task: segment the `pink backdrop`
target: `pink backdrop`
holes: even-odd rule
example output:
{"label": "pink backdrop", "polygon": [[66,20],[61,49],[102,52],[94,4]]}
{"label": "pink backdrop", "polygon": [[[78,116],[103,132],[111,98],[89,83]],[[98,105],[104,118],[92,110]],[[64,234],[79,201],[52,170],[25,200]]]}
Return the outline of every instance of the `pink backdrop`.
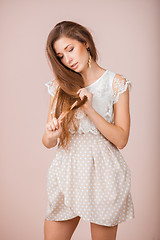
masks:
{"label": "pink backdrop", "polygon": [[[72,0],[52,1],[35,1],[2,0],[0,4],[0,16],[1,42],[0,46],[1,84],[1,165],[0,169],[1,187],[1,219],[0,217],[1,227],[0,239],[5,240],[15,239],[32,240],[43,240],[43,233],[44,215],[47,201],[46,188],[46,178],[47,172],[55,153],[55,149],[46,149],[42,143],[42,138],[49,108],[49,95],[45,83],[54,77],[47,62],[45,51],[46,40],[49,32],[57,22],[64,20],[72,20],[84,25],[92,32],[99,55],[99,63],[102,67],[124,75],[134,83],[130,97],[131,124],[130,137],[127,146],[121,151],[132,172],[132,182],[131,186],[136,218],[120,224],[118,229],[117,240],[156,240],[160,239],[159,222],[159,207],[160,195],[158,185],[159,178],[158,174],[160,162],[159,157],[159,94],[159,65],[160,59],[159,52],[160,32],[159,15],[160,1],[152,0],[138,0],[130,1],[122,0],[76,1]],[[89,222],[81,220],[71,240],[91,240]]]}

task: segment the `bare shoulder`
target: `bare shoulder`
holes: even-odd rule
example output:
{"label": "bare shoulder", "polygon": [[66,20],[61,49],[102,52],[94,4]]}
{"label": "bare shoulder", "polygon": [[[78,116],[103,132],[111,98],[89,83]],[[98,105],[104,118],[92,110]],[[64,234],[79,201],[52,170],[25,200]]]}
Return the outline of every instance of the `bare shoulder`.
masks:
{"label": "bare shoulder", "polygon": [[123,79],[127,80],[126,79],[123,75],[124,74],[116,73],[114,77],[114,78],[118,78],[120,80],[125,80]]}

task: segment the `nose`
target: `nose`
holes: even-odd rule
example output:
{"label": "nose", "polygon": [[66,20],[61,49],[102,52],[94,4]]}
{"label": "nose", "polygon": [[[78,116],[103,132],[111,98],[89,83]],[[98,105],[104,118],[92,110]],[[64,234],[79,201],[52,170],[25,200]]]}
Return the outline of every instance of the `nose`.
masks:
{"label": "nose", "polygon": [[67,56],[66,54],[66,62],[70,64],[71,60],[72,62],[72,57],[71,56]]}

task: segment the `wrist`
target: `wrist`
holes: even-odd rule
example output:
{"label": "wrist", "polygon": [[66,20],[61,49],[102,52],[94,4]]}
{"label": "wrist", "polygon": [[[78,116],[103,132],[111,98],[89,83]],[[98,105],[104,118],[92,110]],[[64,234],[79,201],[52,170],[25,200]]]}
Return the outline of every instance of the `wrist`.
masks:
{"label": "wrist", "polygon": [[91,106],[93,105],[87,104],[86,104],[85,108],[85,112],[87,116],[91,116],[89,115],[94,114],[92,113],[96,110]]}

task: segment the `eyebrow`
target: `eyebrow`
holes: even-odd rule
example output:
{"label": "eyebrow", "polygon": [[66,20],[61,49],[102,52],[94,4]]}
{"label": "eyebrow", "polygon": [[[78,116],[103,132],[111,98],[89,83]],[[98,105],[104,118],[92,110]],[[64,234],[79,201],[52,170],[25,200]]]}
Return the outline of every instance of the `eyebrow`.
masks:
{"label": "eyebrow", "polygon": [[[64,50],[67,49],[68,46],[72,44],[68,44],[64,49]],[[56,53],[56,55],[59,55],[61,53]]]}

